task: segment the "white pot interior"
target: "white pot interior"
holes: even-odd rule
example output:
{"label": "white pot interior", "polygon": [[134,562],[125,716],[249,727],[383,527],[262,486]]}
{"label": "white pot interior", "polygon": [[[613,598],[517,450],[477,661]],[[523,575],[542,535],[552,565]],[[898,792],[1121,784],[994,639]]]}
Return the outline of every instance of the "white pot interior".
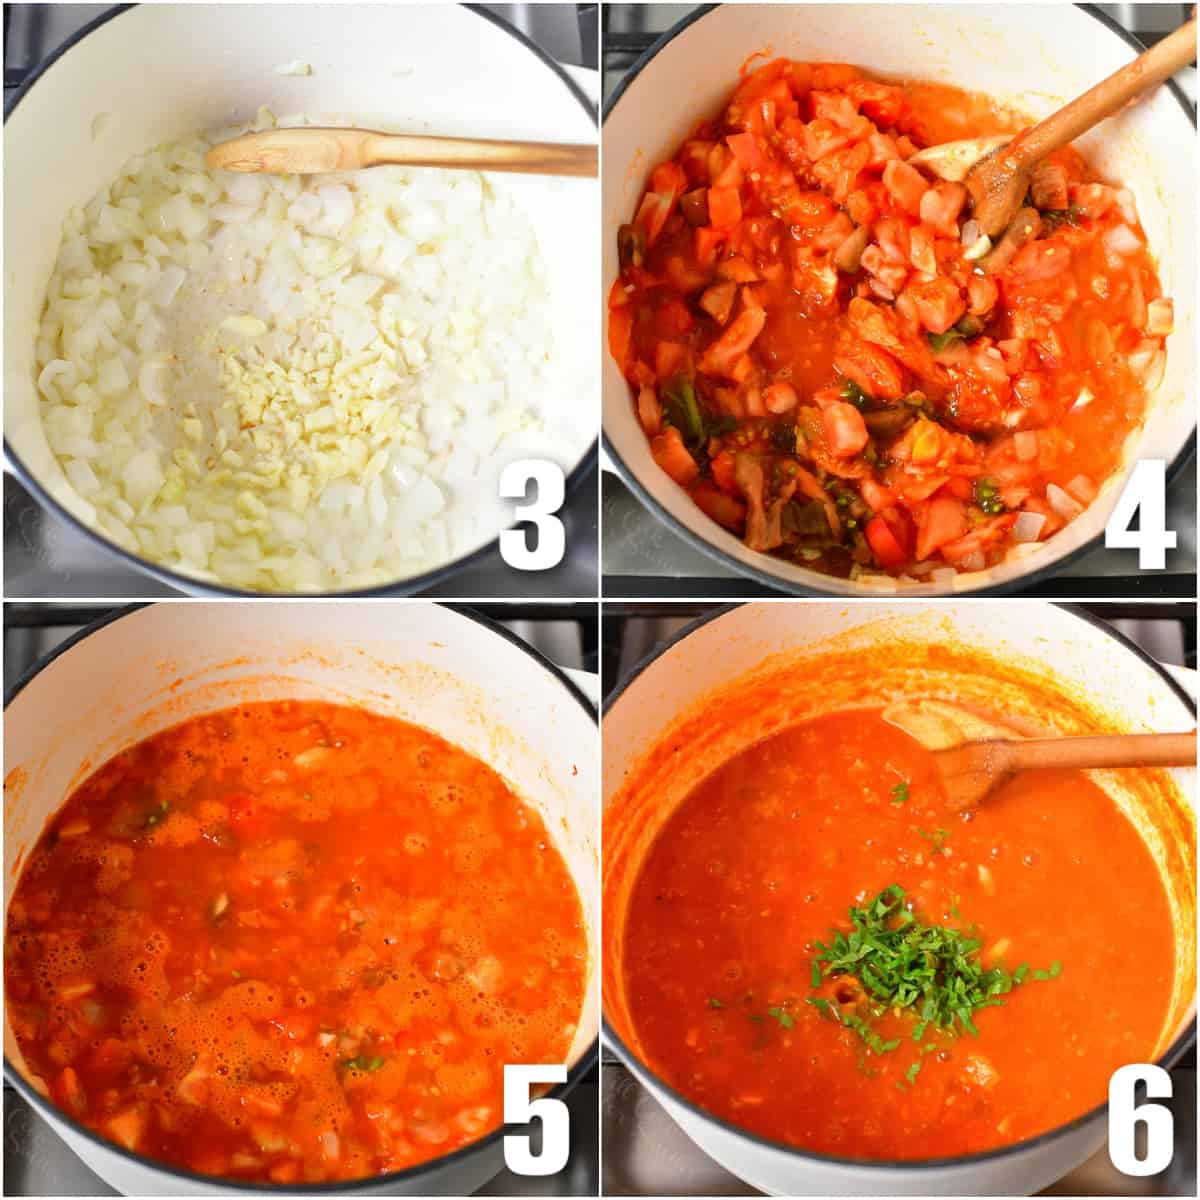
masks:
{"label": "white pot interior", "polygon": [[[92,506],[71,487],[45,441],[36,389],[35,336],[67,211],[109,184],[127,159],[164,142],[253,119],[259,105],[273,112],[394,132],[587,143],[596,140],[594,119],[562,76],[508,31],[458,4],[136,5],[109,20],[64,53],[24,94],[6,122],[4,160],[7,177],[23,183],[7,190],[5,209],[5,438],[9,449],[52,498],[90,527]],[[596,225],[599,189],[595,180],[490,176],[496,186],[510,190],[530,214],[547,272],[563,372],[560,406],[546,418],[568,473],[583,459],[595,437],[594,348],[599,337],[598,262],[590,232]],[[297,61],[310,63],[311,76],[281,76],[275,67]],[[103,113],[109,118],[96,135],[93,122]]]}
{"label": "white pot interior", "polygon": [[[1102,1140],[1102,1126],[1064,1136],[1071,1153],[1038,1154],[1039,1175],[1028,1152],[993,1155],[985,1165],[886,1167],[819,1159],[765,1143],[685,1105],[640,1061],[636,1028],[627,1004],[621,967],[627,902],[643,856],[669,816],[701,780],[739,751],[781,729],[829,708],[887,702],[898,695],[958,695],[1061,734],[1094,731],[1188,731],[1195,727],[1195,711],[1156,667],[1100,627],[1066,609],[1030,602],[811,603],[756,603],[735,608],[693,629],[633,678],[604,717],[604,1007],[606,1019],[633,1057],[631,1066],[691,1137],[730,1170],[765,1190],[803,1194],[1024,1193],[1052,1182],[1084,1160]],[[1164,1055],[1194,1021],[1196,988],[1195,767],[1160,773],[1098,772],[1092,775],[1141,833],[1162,877],[1176,932],[1176,971],[1173,1001],[1154,1053]],[[937,664],[909,665],[906,644],[982,653],[1003,664],[1006,676],[939,676]],[[854,680],[855,698],[839,703],[837,679],[819,674],[822,654],[877,651],[886,646],[889,662],[870,680]],[[687,746],[687,754],[655,754],[655,748]]]}
{"label": "white pot interior", "polygon": [[[571,689],[521,647],[477,621],[437,605],[337,602],[226,604],[188,602],[153,605],[121,617],[68,648],[21,690],[6,710],[4,856],[5,912],[27,853],[73,788],[116,752],[192,716],[251,700],[295,698],[359,705],[433,730],[494,768],[540,813],[575,882],[582,905],[589,946],[589,969],[583,1009],[567,1063],[573,1067],[590,1050],[599,1033],[598,934],[597,728],[592,714]],[[26,1068],[6,1020],[5,1057],[23,1075]],[[103,1165],[79,1138],[74,1140],[96,1170]]]}
{"label": "white pot interior", "polygon": [[[605,118],[602,246],[605,287],[617,276],[616,229],[632,218],[650,170],[671,155],[698,120],[718,112],[733,87],[742,63],[755,54],[811,61],[848,61],[884,76],[940,82],[983,93],[1034,118],[1045,116],[1136,56],[1134,49],[1117,33],[1074,5],[748,5],[722,5],[696,20],[664,46],[637,75]],[[1164,87],[1099,127],[1076,143],[1101,176],[1133,189],[1166,296],[1177,298],[1176,332],[1168,339],[1166,374],[1151,402],[1142,431],[1125,449],[1127,467],[1140,458],[1177,459],[1195,428],[1195,315],[1192,303],[1196,265],[1195,128],[1179,101]],[[720,552],[727,564],[785,588],[863,595],[869,588],[749,551],[739,539],[707,518],[653,461],[626,382],[606,351],[602,379],[604,432],[628,476],[692,538]],[[1010,585],[1034,571],[1042,572],[1101,534],[1125,480],[1114,476],[1082,515],[1029,558],[961,577],[949,591]],[[904,595],[938,595],[935,584],[905,585]]]}

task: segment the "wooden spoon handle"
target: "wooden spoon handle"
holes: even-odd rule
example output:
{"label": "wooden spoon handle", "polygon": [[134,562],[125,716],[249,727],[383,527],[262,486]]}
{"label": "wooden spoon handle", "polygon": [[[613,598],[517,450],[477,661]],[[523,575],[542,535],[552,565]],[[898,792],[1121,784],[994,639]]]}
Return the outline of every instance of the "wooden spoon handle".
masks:
{"label": "wooden spoon handle", "polygon": [[375,164],[385,163],[579,177],[595,177],[598,172],[598,147],[594,145],[540,143],[375,134],[369,146]]}
{"label": "wooden spoon handle", "polygon": [[1195,766],[1197,762],[1197,735],[1195,730],[1189,733],[1168,733],[1090,736],[1016,740],[1005,743],[1004,767],[1013,772],[1033,768],[1091,768],[1137,766]]}
{"label": "wooden spoon handle", "polygon": [[386,134],[368,130],[344,128],[300,127],[248,133],[212,148],[206,156],[206,164],[213,169],[280,174],[308,174],[355,170],[376,165],[393,164],[583,177],[594,177],[598,170],[598,148],[594,145],[572,145]]}
{"label": "wooden spoon handle", "polygon": [[1151,87],[1167,79],[1197,58],[1197,20],[1194,14],[1190,20],[1133,61],[1127,64],[1019,137],[1008,151],[1029,167],[1044,159],[1048,154],[1069,144],[1099,122]]}

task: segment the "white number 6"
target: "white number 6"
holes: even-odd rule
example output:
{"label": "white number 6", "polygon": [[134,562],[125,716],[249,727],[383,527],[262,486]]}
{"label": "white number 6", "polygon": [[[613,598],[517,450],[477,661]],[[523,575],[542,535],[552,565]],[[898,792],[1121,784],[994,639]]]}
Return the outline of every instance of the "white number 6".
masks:
{"label": "white number 6", "polygon": [[514,506],[514,516],[517,522],[530,522],[534,527],[534,546],[530,550],[525,529],[520,528],[503,531],[499,539],[500,553],[506,564],[515,569],[528,571],[543,570],[556,566],[562,561],[565,548],[565,531],[561,520],[555,515],[565,500],[565,481],[561,467],[545,459],[522,459],[509,464],[502,473],[499,486],[500,496],[505,499],[524,499],[531,480],[536,488],[532,502]]}
{"label": "white number 6", "polygon": [[556,1174],[567,1165],[570,1145],[569,1110],[562,1100],[544,1096],[531,1100],[530,1093],[533,1085],[566,1082],[567,1068],[562,1064],[545,1065],[506,1065],[504,1069],[504,1124],[527,1124],[536,1119],[541,1123],[541,1153],[533,1154],[530,1135],[506,1135],[503,1140],[503,1152],[507,1168],[520,1176],[546,1176]]}
{"label": "white number 6", "polygon": [[[1110,1160],[1116,1169],[1127,1176],[1143,1177],[1159,1173],[1170,1165],[1174,1149],[1173,1115],[1165,1105],[1151,1103],[1135,1104],[1135,1085],[1145,1083],[1148,1100],[1169,1099],[1172,1095],[1171,1078],[1165,1070],[1155,1065],[1131,1064],[1120,1068],[1110,1077],[1108,1147]],[[1138,1123],[1146,1130],[1145,1155],[1140,1158],[1136,1155],[1135,1132]]]}

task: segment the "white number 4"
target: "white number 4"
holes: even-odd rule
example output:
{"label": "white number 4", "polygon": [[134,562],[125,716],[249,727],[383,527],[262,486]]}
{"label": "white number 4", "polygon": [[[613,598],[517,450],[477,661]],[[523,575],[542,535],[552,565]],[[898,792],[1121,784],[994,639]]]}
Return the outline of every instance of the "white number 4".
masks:
{"label": "white number 4", "polygon": [[528,1124],[536,1119],[541,1123],[541,1147],[538,1153],[533,1152],[530,1134],[506,1135],[503,1140],[503,1152],[507,1168],[520,1176],[546,1176],[556,1174],[566,1166],[569,1157],[570,1139],[569,1109],[562,1100],[544,1096],[531,1099],[531,1090],[536,1085],[566,1082],[567,1070],[565,1065],[510,1065],[504,1067],[504,1121],[506,1125]]}
{"label": "white number 4", "polygon": [[[1145,1083],[1147,1100],[1168,1099],[1172,1096],[1171,1076],[1157,1065],[1133,1064],[1121,1067],[1110,1077],[1108,1147],[1110,1160],[1119,1171],[1128,1176],[1142,1177],[1158,1174],[1170,1165],[1173,1154],[1173,1115],[1165,1105],[1152,1103],[1135,1104],[1135,1088],[1138,1083]],[[1135,1130],[1140,1123],[1145,1129],[1145,1154],[1138,1158],[1136,1149]]]}
{"label": "white number 4", "polygon": [[532,481],[535,490],[532,502],[514,506],[514,517],[517,522],[530,522],[534,528],[534,545],[530,548],[525,530],[521,528],[506,530],[500,534],[499,545],[501,556],[507,565],[519,570],[544,570],[558,565],[562,560],[565,549],[565,531],[562,521],[555,515],[562,505],[565,497],[565,480],[561,467],[550,461],[538,459],[524,459],[510,463],[501,474],[499,489],[501,498],[523,500]]}
{"label": "white number 4", "polygon": [[[1143,570],[1163,570],[1166,566],[1165,550],[1177,547],[1177,534],[1166,528],[1166,462],[1161,459],[1147,459],[1138,461],[1108,520],[1105,531],[1105,546],[1112,549],[1135,549],[1139,551],[1139,567]],[[1139,515],[1137,530],[1131,528],[1135,515]]]}

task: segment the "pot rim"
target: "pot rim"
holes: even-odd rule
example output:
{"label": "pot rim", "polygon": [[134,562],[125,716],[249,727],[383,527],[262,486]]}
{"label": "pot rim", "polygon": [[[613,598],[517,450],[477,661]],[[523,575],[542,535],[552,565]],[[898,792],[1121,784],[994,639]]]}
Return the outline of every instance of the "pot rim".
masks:
{"label": "pot rim", "polygon": [[[708,1111],[664,1081],[627,1046],[602,1010],[601,1032],[606,1042],[612,1046],[628,1069],[653,1091],[657,1089],[689,1113],[764,1150],[787,1155],[802,1165],[807,1163],[868,1172],[897,1171],[917,1173],[942,1169],[970,1168],[1042,1148],[1102,1117],[1108,1109],[1107,1099],[1067,1123],[1016,1143],[963,1155],[911,1160],[857,1159],[804,1149],[750,1131]],[[722,604],[697,618],[648,653],[623,676],[602,703],[602,715],[605,719],[630,686],[656,661],[696,631],[753,601]],[[1058,608],[1098,629],[1154,670],[1194,717],[1197,713],[1197,703],[1165,667],[1125,635],[1077,603],[1053,603],[1050,607]],[[1197,1023],[1194,1013],[1175,1039],[1154,1063],[1164,1069],[1170,1069],[1196,1039]],[[938,598],[929,597],[927,603],[939,603]]]}
{"label": "pot rim", "polygon": [[[3,1061],[3,1076],[38,1114],[52,1126],[57,1120],[65,1124],[72,1132],[143,1169],[158,1171],[176,1179],[239,1192],[279,1195],[355,1194],[385,1192],[393,1185],[418,1180],[432,1171],[461,1162],[483,1151],[494,1149],[509,1130],[504,1123],[483,1137],[449,1153],[398,1171],[329,1183],[283,1184],[244,1181],[190,1171],[137,1153],[99,1135],[47,1099],[31,1085],[5,1053]],[[566,689],[595,725],[599,725],[599,712],[560,667],[500,624],[467,605],[429,601],[471,621],[523,651]],[[25,672],[5,694],[5,710],[34,679],[75,646],[110,625],[153,605],[150,601],[123,605],[83,627],[57,646]],[[596,1036],[569,1070],[566,1081],[551,1088],[547,1096],[560,1099],[569,1094],[598,1061],[600,1035]]]}
{"label": "pot rim", "polygon": [[[470,552],[416,575],[373,587],[319,592],[253,591],[195,578],[127,550],[86,524],[67,509],[33,476],[5,434],[2,442],[5,458],[20,483],[44,509],[61,520],[99,547],[139,571],[187,595],[208,597],[265,598],[358,598],[407,596],[437,585],[480,561],[499,547],[499,533]],[[89,21],[54,49],[25,79],[11,98],[5,98],[4,123],[31,89],[61,58],[99,28],[141,4],[117,4]],[[524,33],[492,11],[474,2],[459,5],[507,33],[554,73],[595,124],[598,110],[569,73]],[[599,438],[594,438],[565,479],[565,497],[571,497],[595,469],[599,446]],[[508,528],[520,528],[519,522]]]}
{"label": "pot rim", "polygon": [[[891,593],[879,593],[863,588],[840,589],[822,586],[817,580],[802,582],[786,579],[763,567],[742,561],[672,516],[628,466],[602,425],[601,445],[616,466],[621,479],[645,509],[692,548],[761,586],[796,596],[885,599],[893,598]],[[944,592],[914,594],[909,597],[897,592],[896,597],[917,600],[971,596],[1003,596],[1045,582],[1060,574],[1061,570],[1102,545],[1104,533],[1098,533],[1047,565],[1018,575],[1009,581]],[[602,106],[602,127],[632,82],[668,44],[701,19],[723,5],[712,3],[695,8],[659,37],[637,58]],[[1088,14],[1140,54],[1147,50],[1140,40],[1092,3],[1077,3],[1073,6]],[[1169,485],[1197,452],[1197,432],[1194,421],[1190,433],[1167,468],[1165,484]],[[1174,78],[1164,84],[1194,127],[1197,114]],[[758,555],[769,562],[769,554]]]}

